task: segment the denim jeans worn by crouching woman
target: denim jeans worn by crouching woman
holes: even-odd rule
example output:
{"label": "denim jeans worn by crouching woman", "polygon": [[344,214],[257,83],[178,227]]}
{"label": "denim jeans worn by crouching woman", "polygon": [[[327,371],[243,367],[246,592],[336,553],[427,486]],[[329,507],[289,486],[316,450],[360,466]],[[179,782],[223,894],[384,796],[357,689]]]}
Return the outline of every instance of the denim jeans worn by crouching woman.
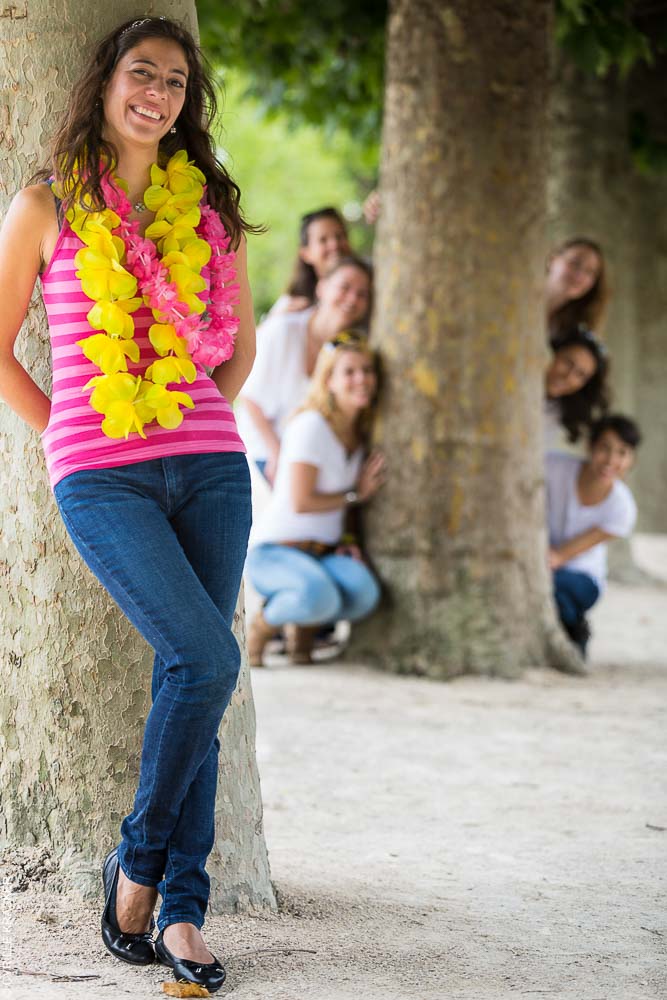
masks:
{"label": "denim jeans worn by crouching woman", "polygon": [[561,620],[567,626],[575,626],[599,598],[600,590],[595,580],[585,573],[564,568],[558,568],[553,574],[554,596]]}
{"label": "denim jeans worn by crouching woman", "polygon": [[280,626],[289,623],[300,625],[316,625],[334,622],[341,619],[356,621],[368,615],[377,605],[380,595],[380,588],[374,576],[364,563],[349,556],[333,554],[318,558],[292,547],[278,544],[265,543],[252,548],[248,557],[247,569],[250,580],[257,591],[267,599],[263,611],[264,616],[269,625]]}
{"label": "denim jeans worn by crouching woman", "polygon": [[119,862],[129,880],[158,888],[163,898],[158,927],[184,921],[202,927],[209,896],[209,879],[204,866],[214,842],[214,811],[217,777],[218,727],[236,685],[241,655],[231,628],[241,580],[251,520],[250,481],[245,454],[234,453],[173,456],[113,468],[75,472],[56,485],[55,495],[64,523],[81,556],[133,624],[155,650],[152,689],[153,704],[146,723],[138,787],[133,810],[122,823]]}

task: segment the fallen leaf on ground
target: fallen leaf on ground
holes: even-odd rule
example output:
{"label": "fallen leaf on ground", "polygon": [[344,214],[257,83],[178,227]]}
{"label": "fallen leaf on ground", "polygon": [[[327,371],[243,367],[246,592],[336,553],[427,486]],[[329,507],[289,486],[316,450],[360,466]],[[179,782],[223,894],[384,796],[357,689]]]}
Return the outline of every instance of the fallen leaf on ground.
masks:
{"label": "fallen leaf on ground", "polygon": [[184,981],[178,982],[163,982],[162,987],[164,993],[169,996],[180,998],[193,998],[210,997],[211,995],[205,987],[192,983]]}

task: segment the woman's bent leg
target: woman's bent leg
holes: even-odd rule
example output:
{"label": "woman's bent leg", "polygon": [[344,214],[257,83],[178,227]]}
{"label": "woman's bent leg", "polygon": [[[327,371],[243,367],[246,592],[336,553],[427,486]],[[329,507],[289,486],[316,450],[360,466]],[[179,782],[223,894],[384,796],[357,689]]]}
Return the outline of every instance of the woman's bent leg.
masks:
{"label": "woman's bent leg", "polygon": [[380,589],[376,579],[368,567],[362,562],[350,556],[333,554],[322,559],[322,566],[335,582],[342,597],[342,605],[339,615],[341,619],[356,621],[370,614],[377,605],[380,597]]}
{"label": "woman's bent leg", "polygon": [[[164,673],[146,724],[139,785],[133,810],[123,823],[119,858],[126,876],[139,884],[157,886],[166,868],[169,841],[177,825],[188,790],[215,747],[217,729],[236,682],[240,660],[239,648],[231,632],[231,618],[238,588],[249,523],[249,480],[243,456],[187,456],[147,462],[113,469],[75,473],[57,485],[56,496],[63,518],[82,556],[139,631],[156,650]],[[188,459],[236,459],[239,467],[228,496],[220,500],[239,535],[235,555],[229,569],[229,616],[225,617],[200,581],[170,522],[182,501]],[[195,885],[180,918],[201,926],[207,897]],[[202,545],[221,552],[202,521]],[[192,817],[193,841],[204,835]]]}
{"label": "woman's bent leg", "polygon": [[554,596],[561,620],[566,626],[574,626],[581,618],[595,603],[599,596],[599,588],[593,579],[584,573],[564,568],[559,568],[553,573]]}
{"label": "woman's bent leg", "polygon": [[262,613],[270,625],[279,626],[290,623],[301,625],[317,625],[340,618],[341,597],[335,582],[319,560],[295,548],[274,544],[264,544],[252,549],[248,555],[247,568],[250,580],[257,591],[267,599]]}

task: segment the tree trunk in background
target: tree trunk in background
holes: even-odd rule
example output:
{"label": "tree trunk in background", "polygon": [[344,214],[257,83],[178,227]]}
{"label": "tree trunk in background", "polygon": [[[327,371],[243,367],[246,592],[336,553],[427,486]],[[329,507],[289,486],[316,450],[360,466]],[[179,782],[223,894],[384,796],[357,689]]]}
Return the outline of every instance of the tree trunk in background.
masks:
{"label": "tree trunk in background", "polygon": [[[38,437],[3,405],[0,409],[0,461],[3,471],[0,517],[2,590],[0,624],[3,649],[0,665],[0,841],[4,846],[49,845],[62,864],[64,882],[86,893],[99,892],[99,859],[117,841],[119,822],[132,805],[138,770],[144,720],[148,710],[152,654],[82,564],[66,536],[50,492]],[[0,205],[3,211],[45,155],[45,145],[89,46],[107,30],[138,11],[134,0],[118,0],[104,7],[87,0],[30,0],[4,10],[0,19],[1,138]],[[255,719],[247,663],[222,728],[216,847],[211,863],[214,909],[228,909],[275,905],[262,829],[262,810],[254,748]],[[50,368],[48,334],[43,308],[36,294],[18,344],[19,356],[42,386],[48,389]],[[161,13],[182,19],[196,30],[195,3],[166,0],[145,4],[141,13]],[[238,636],[243,641],[242,615],[237,615]]]}
{"label": "tree trunk in background", "polygon": [[637,351],[635,270],[636,253],[634,172],[627,135],[627,99],[624,87],[614,78],[601,79],[581,71],[563,53],[557,53],[554,62],[553,82],[550,94],[550,169],[548,185],[548,214],[550,246],[576,235],[589,236],[601,244],[607,261],[612,297],[602,332],[612,357],[612,374],[615,406],[633,413],[635,408]]}
{"label": "tree trunk in background", "polygon": [[[610,350],[613,409],[636,417],[645,434],[636,469],[629,479],[639,504],[639,530],[667,532],[664,497],[667,486],[667,455],[664,445],[667,429],[664,395],[667,390],[667,255],[667,228],[661,207],[667,194],[667,181],[664,177],[640,178],[633,164],[628,137],[628,113],[631,106],[631,87],[613,75],[603,80],[580,71],[562,52],[556,55],[550,101],[550,125],[549,232],[552,246],[573,235],[589,235],[602,245],[608,266],[612,296],[602,332]],[[610,574],[616,580],[633,584],[654,582],[652,578],[635,565],[627,539],[610,544]],[[634,74],[634,83],[645,105],[651,86],[658,99],[661,73],[653,67],[649,76]]]}
{"label": "tree trunk in background", "polygon": [[354,628],[354,653],[372,658],[388,669],[446,678],[467,672],[514,676],[527,664],[573,665],[575,659],[556,625],[551,601],[544,526],[541,418],[543,370],[546,359],[542,299],[545,248],[546,106],[550,3],[545,0],[450,2],[393,0],[389,18],[382,179],[383,209],[377,233],[377,306],[372,336],[385,368],[377,442],[388,458],[389,481],[367,512],[368,545],[391,596],[379,613]]}
{"label": "tree trunk in background", "polygon": [[[635,412],[644,434],[634,479],[640,508],[639,526],[641,530],[652,532],[667,532],[667,375],[667,219],[665,209],[667,202],[667,177],[663,174],[637,177],[634,187],[635,202],[636,298],[635,304],[637,351]],[[637,69],[630,82],[630,106],[637,105],[647,110],[656,134],[667,136],[667,57],[658,56],[654,67]]]}

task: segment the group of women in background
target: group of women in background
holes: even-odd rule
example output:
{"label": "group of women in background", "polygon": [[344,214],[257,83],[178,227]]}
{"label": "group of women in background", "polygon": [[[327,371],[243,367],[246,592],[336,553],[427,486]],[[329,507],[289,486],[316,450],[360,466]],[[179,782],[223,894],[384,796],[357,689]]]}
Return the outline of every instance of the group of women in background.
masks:
{"label": "group of women in background", "polygon": [[[380,594],[357,540],[344,538],[345,512],[369,499],[382,484],[385,463],[377,454],[364,466],[361,453],[367,447],[377,383],[374,357],[365,340],[372,299],[372,273],[368,263],[351,253],[345,222],[334,208],[325,208],[302,217],[298,255],[292,280],[259,328],[257,361],[243,389],[239,425],[250,455],[274,493],[261,517],[247,565],[250,580],[265,602],[250,624],[248,642],[251,665],[261,666],[267,644],[285,625],[289,654],[293,662],[309,662],[317,626],[344,617],[351,621],[371,612]],[[544,419],[546,451],[578,443],[595,422],[607,413],[609,402],[607,351],[595,333],[608,299],[602,248],[590,239],[576,237],[559,246],[548,258],[545,288],[546,323],[551,355],[545,374]]]}

